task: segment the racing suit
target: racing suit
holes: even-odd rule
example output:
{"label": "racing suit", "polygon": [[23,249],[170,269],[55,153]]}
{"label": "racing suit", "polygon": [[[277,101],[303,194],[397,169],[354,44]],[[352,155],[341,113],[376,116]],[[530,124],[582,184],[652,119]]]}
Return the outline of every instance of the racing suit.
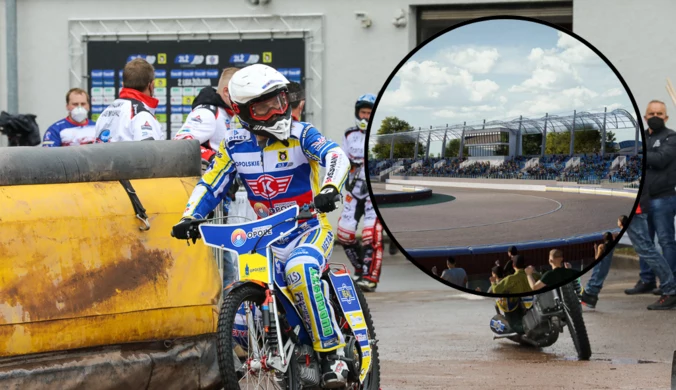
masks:
{"label": "racing suit", "polygon": [[50,126],[45,133],[43,139],[42,147],[52,147],[71,146],[89,144],[95,143],[97,134],[95,130],[96,123],[88,119],[84,124],[79,124],[73,121],[70,117],[66,117]]}
{"label": "racing suit", "polygon": [[[349,170],[349,161],[338,145],[322,136],[310,123],[292,122],[291,135],[286,146],[281,142],[269,138],[262,147],[249,131],[238,129],[229,130],[217,153],[213,164],[194,189],[184,213],[184,217],[204,218],[226,194],[237,174],[247,191],[249,202],[260,219],[296,205],[301,206],[311,203],[322,188],[332,186],[341,191]],[[345,346],[345,341],[338,327],[333,310],[327,298],[328,286],[321,278],[333,249],[333,236],[332,229],[325,214],[303,221],[294,231],[271,247],[276,258],[282,265],[297,310],[313,340],[313,348],[319,352],[329,352]],[[320,183],[319,166],[327,168],[324,179]]]}
{"label": "racing suit", "polygon": [[[379,282],[382,264],[383,244],[382,225],[378,219],[368,192],[365,173],[364,160],[365,133],[356,127],[351,127],[345,133],[343,141],[343,148],[347,154],[352,166],[346,187],[348,192],[345,197],[343,210],[338,222],[338,240],[343,246],[347,256],[355,268],[357,275],[361,275],[365,280],[375,283]],[[363,215],[365,217],[362,235],[362,246],[357,242],[356,237],[357,226]]]}
{"label": "racing suit", "polygon": [[129,141],[156,140],[162,140],[166,138],[160,124],[155,117],[154,114],[159,102],[158,100],[133,89],[123,88],[120,93],[119,98],[106,108],[100,116],[96,124],[97,143]]}
{"label": "racing suit", "polygon": [[212,158],[218,150],[221,142],[225,137],[227,131],[237,123],[235,119],[234,113],[226,104],[218,93],[212,87],[206,87],[201,90],[193,102],[192,106],[192,110],[184,124],[174,137],[175,140],[184,139],[198,139],[201,145],[201,154],[203,162],[210,162]]}
{"label": "racing suit", "polygon": [[[232,111],[226,104],[218,93],[212,87],[206,87],[201,90],[193,102],[192,109],[185,122],[173,139],[177,140],[188,139],[197,139],[200,143],[203,172],[207,169],[217,152],[221,141],[226,137],[226,132],[232,128],[236,128],[238,123]],[[236,280],[235,269],[235,258],[231,252],[223,251],[224,270],[223,275],[223,287],[227,286]],[[239,186],[234,182],[223,202],[223,216],[228,216],[230,203],[234,199]]]}

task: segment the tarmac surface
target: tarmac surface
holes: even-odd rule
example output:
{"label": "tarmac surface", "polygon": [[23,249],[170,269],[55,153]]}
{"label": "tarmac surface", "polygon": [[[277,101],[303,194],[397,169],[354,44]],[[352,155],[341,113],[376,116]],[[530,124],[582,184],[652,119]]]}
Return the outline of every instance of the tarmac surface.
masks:
{"label": "tarmac surface", "polygon": [[[389,208],[382,207],[378,209],[383,218],[383,222],[403,248],[460,247],[502,244],[542,240],[558,239],[616,229],[617,218],[621,215],[629,215],[635,200],[630,198],[568,193],[500,190],[453,188],[428,186],[434,193],[452,195],[456,200],[439,204]],[[376,194],[386,192],[384,185],[373,183],[373,190]]]}
{"label": "tarmac surface", "polygon": [[[623,290],[634,285],[638,273],[637,269],[612,269],[600,297],[596,312],[585,312],[584,317],[592,347],[591,361],[578,361],[572,340],[566,330],[552,347],[541,349],[525,348],[507,340],[494,340],[488,323],[494,312],[492,299],[465,293],[446,286],[422,273],[400,253],[393,256],[385,253],[381,282],[376,292],[366,296],[375,324],[381,360],[381,382],[383,390],[434,389],[524,389],[534,386],[551,389],[670,389],[672,357],[676,348],[676,311],[648,311],[645,307],[658,299],[654,295],[626,296]],[[331,262],[349,264],[342,249],[336,246]]]}

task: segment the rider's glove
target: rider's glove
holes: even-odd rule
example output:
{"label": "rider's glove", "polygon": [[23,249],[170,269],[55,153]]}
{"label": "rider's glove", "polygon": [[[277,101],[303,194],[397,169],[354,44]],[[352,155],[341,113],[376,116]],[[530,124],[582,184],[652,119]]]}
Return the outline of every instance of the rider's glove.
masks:
{"label": "rider's glove", "polygon": [[194,243],[200,236],[199,231],[197,225],[193,223],[193,219],[191,218],[183,217],[180,222],[173,226],[172,231],[172,236],[178,239],[188,239],[192,238]]}
{"label": "rider's glove", "polygon": [[323,187],[319,194],[315,195],[314,202],[315,208],[321,212],[325,213],[333,211],[337,208],[336,205],[336,200],[340,198],[339,192],[333,185],[328,185]]}

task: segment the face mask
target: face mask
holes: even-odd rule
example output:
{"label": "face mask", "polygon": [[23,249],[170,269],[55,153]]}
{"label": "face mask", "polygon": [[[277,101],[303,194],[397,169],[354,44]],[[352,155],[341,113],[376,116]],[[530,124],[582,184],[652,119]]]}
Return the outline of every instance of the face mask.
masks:
{"label": "face mask", "polygon": [[79,122],[83,122],[87,117],[88,111],[83,107],[79,106],[70,111],[70,115],[73,120],[79,123]]}
{"label": "face mask", "polygon": [[663,119],[655,116],[650,118],[649,118],[647,122],[650,129],[654,130],[652,131],[658,131],[665,127],[664,121]]}

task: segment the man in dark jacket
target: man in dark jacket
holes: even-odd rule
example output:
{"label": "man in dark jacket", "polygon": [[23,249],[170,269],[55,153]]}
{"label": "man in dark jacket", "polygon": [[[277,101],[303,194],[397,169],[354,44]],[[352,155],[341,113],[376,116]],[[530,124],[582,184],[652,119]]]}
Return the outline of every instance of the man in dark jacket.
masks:
{"label": "man in dark jacket", "polygon": [[[630,239],[641,260],[641,279],[633,290],[627,290],[626,293],[640,293],[654,287],[655,274],[660,280],[659,300],[647,308],[653,310],[670,309],[676,307],[676,285],[672,265],[676,260],[676,250],[674,242],[674,220],[676,213],[676,133],[664,126],[667,119],[665,103],[658,101],[651,101],[648,106],[645,117],[649,127],[647,135],[646,172],[638,209],[627,231]],[[663,251],[663,256],[658,253],[653,242],[655,232]],[[649,268],[652,272],[652,281],[648,272],[644,268]]]}

